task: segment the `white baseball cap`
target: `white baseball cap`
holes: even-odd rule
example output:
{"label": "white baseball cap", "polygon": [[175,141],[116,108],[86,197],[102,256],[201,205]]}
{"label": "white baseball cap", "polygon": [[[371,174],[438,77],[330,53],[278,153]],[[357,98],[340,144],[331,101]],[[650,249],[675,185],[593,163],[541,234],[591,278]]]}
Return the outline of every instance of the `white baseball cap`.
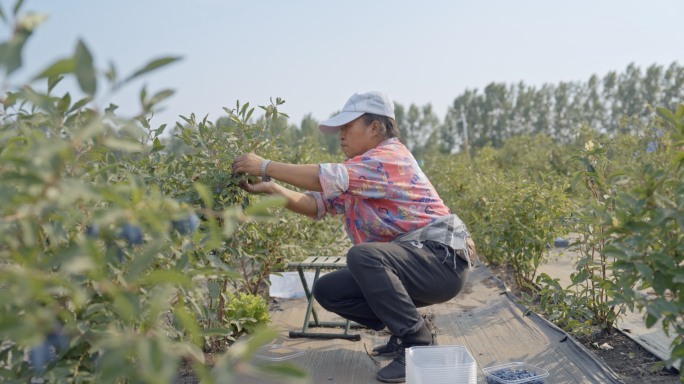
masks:
{"label": "white baseball cap", "polygon": [[388,95],[382,92],[374,91],[370,92],[358,92],[351,96],[342,109],[341,113],[323,122],[319,126],[319,130],[325,134],[332,134],[341,131],[341,126],[354,120],[366,113],[374,114],[389,117],[395,119],[394,104]]}

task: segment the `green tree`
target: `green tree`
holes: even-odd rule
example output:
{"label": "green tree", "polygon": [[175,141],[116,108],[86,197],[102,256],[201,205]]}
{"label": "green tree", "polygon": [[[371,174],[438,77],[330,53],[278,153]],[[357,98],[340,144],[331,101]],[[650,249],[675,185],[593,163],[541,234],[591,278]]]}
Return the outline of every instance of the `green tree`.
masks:
{"label": "green tree", "polygon": [[435,134],[440,125],[439,119],[434,112],[431,104],[429,103],[420,108],[415,104],[411,104],[407,112],[400,103],[395,103],[395,122],[399,130],[402,143],[416,156],[419,156],[425,152],[426,148],[434,146],[434,140],[439,137]]}

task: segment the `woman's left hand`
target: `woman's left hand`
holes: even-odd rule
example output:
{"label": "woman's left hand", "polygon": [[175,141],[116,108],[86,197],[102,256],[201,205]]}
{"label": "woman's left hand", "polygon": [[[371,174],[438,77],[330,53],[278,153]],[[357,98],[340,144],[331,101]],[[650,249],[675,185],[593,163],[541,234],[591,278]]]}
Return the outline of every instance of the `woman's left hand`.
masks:
{"label": "woman's left hand", "polygon": [[240,173],[247,173],[256,176],[261,176],[261,166],[265,160],[261,157],[251,153],[247,153],[237,157],[232,163],[232,170],[234,175]]}

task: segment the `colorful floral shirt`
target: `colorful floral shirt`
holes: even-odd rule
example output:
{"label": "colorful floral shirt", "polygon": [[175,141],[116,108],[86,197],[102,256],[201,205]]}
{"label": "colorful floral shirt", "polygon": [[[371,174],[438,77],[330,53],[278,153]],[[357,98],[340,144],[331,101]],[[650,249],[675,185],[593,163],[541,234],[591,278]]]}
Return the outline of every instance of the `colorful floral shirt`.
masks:
{"label": "colorful floral shirt", "polygon": [[319,174],[323,192],[306,192],[314,197],[318,206],[318,213],[314,220],[320,220],[327,213],[345,215],[345,229],[354,244],[369,242],[388,242],[401,235],[425,226],[450,213],[408,149],[395,137],[382,142],[375,148],[359,156],[347,160],[341,164],[329,163],[320,165]]}

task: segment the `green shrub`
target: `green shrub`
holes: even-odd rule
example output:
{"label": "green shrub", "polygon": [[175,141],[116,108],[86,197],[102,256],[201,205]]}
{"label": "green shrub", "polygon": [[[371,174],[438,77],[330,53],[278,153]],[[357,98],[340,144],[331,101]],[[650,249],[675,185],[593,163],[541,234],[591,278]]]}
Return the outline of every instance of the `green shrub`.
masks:
{"label": "green shrub", "polygon": [[[611,332],[617,319],[628,310],[644,310],[645,325],[650,328],[661,321],[665,334],[675,333],[671,358],[666,363],[670,365],[684,358],[684,308],[682,304],[682,293],[684,282],[681,265],[684,260],[684,197],[684,174],[681,167],[684,156],[678,147],[684,138],[684,104],[674,113],[659,108],[659,113],[675,127],[670,133],[675,145],[661,130],[665,128],[661,119],[655,117],[648,125],[652,130],[645,135],[646,140],[638,138],[587,142],[586,148],[573,158],[582,163],[585,169],[574,174],[572,186],[582,183],[593,197],[593,202],[576,211],[574,230],[581,235],[573,245],[580,253],[570,287],[563,288],[546,274],[536,281],[543,286],[535,297],[526,299],[531,308],[549,316],[551,320],[571,331],[588,333],[590,325],[598,325],[607,332]],[[625,154],[615,147],[618,142],[642,142],[650,139],[651,150],[623,166],[608,158],[625,158]],[[657,295],[654,299],[637,291],[652,287]],[[628,154],[634,150],[626,145]],[[537,306],[535,298],[541,299]]]}
{"label": "green shrub", "polygon": [[533,282],[539,266],[545,263],[549,254],[547,247],[554,244],[554,239],[568,232],[562,221],[567,216],[572,204],[565,192],[568,185],[552,173],[546,174],[534,171],[532,179],[526,171],[518,169],[502,170],[497,165],[501,150],[485,147],[478,152],[478,156],[469,163],[465,163],[463,158],[455,156],[429,159],[425,171],[446,205],[466,223],[478,248],[478,253],[494,264],[511,264],[515,270],[517,284],[522,288],[523,284]]}
{"label": "green shrub", "polygon": [[515,273],[516,282],[520,289],[534,281],[539,267],[548,261],[549,248],[554,247],[554,239],[567,234],[568,230],[562,223],[572,205],[564,192],[565,188],[564,184],[551,181],[546,181],[544,177],[542,182],[532,183],[522,180],[512,183],[507,190],[501,205],[494,210],[506,220],[498,227],[490,226],[489,231],[495,231],[499,232],[498,243],[501,251],[505,256],[505,260],[512,265]]}
{"label": "green shrub", "polygon": [[[38,92],[29,86],[7,92],[0,115],[0,341],[0,376],[6,382],[26,382],[40,377],[47,382],[88,382],[107,383],[170,382],[179,369],[182,357],[191,360],[201,380],[215,382],[204,365],[203,349],[210,343],[231,338],[232,332],[216,302],[216,283],[224,292],[229,283],[236,286],[243,278],[225,257],[231,236],[243,236],[239,229],[270,218],[268,208],[284,204],[282,199],[263,199],[251,205],[241,194],[235,184],[246,177],[224,171],[233,157],[248,148],[259,153],[270,153],[275,139],[266,131],[218,129],[205,120],[196,122],[192,114],[183,132],[191,140],[220,139],[230,146],[210,154],[199,151],[179,157],[166,151],[161,139],[164,125],[152,130],[150,118],[159,103],[174,92],[168,91],[141,95],[142,114],[133,119],[122,119],[115,114],[116,105],[99,111],[92,97],[100,84],[97,74],[106,74],[113,92],[134,78],[176,60],[172,58],[156,59],[122,80],[112,71],[96,71],[89,49],[80,41],[74,55],[47,67],[37,78],[48,82],[47,93]],[[12,38],[3,47],[1,61],[8,77],[20,62],[21,46],[41,18],[31,14],[17,21]],[[236,359],[247,360],[255,348],[275,337],[272,331],[264,333],[229,353],[220,367],[229,377]],[[88,97],[73,103],[68,93],[58,98],[51,93],[63,76],[74,76]],[[230,115],[245,127],[249,126],[244,107]],[[278,114],[279,101],[265,108],[268,117]],[[288,368],[284,377],[306,376],[301,370]],[[226,193],[210,193],[220,186]],[[253,239],[242,239],[248,246]],[[231,206],[242,201],[246,206]]]}
{"label": "green shrub", "polygon": [[265,328],[268,323],[272,323],[268,310],[268,306],[265,299],[260,296],[256,296],[240,292],[236,296],[229,293],[230,298],[225,309],[225,313],[226,321],[230,323],[235,335],[236,334],[244,331],[250,334],[254,333]]}
{"label": "green shrub", "polygon": [[[684,258],[684,154],[679,147],[684,143],[684,104],[680,104],[674,113],[659,107],[658,112],[671,126],[670,134],[674,142],[675,151],[669,151],[670,163],[661,164],[656,156],[655,162],[645,164],[639,169],[629,171],[626,176],[635,184],[631,190],[618,194],[615,199],[615,221],[605,223],[614,239],[605,247],[605,253],[615,259],[614,268],[624,277],[617,286],[612,287],[613,295],[612,305],[627,306],[630,310],[645,309],[645,323],[649,329],[661,321],[663,331],[667,334],[675,333],[670,360],[666,362],[668,366],[684,359],[684,273],[682,266]],[[639,284],[638,288],[652,287],[656,294],[655,298],[644,296],[634,290],[635,284]]]}

